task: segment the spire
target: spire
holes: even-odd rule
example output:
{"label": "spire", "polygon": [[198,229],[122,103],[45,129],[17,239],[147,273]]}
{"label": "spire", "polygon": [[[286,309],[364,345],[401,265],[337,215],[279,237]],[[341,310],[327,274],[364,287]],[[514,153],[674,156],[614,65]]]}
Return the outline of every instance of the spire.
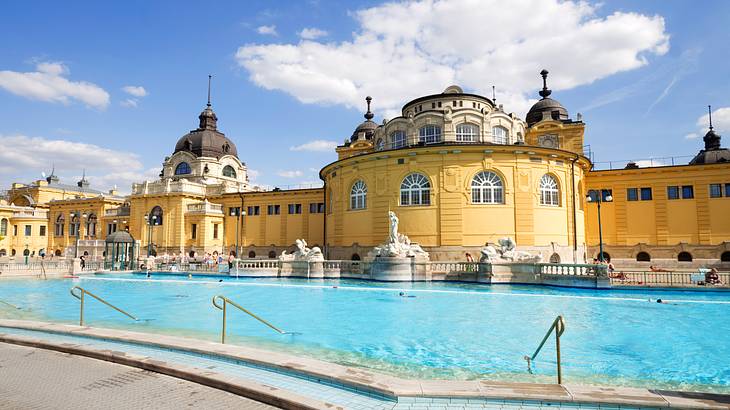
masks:
{"label": "spire", "polygon": [[546,82],[547,76],[549,72],[547,70],[543,69],[540,73],[543,79],[543,86],[542,90],[538,94],[544,98],[542,99],[546,98],[551,94],[551,90],[548,89],[547,86]]}
{"label": "spire", "polygon": [[199,130],[203,130],[207,129],[212,130],[217,130],[217,117],[212,109],[211,100],[211,83],[212,75],[208,75],[208,95],[206,108],[203,110],[199,116],[200,123],[199,124]]}
{"label": "spire", "polygon": [[47,178],[46,176],[46,180],[49,184],[52,183],[56,182],[56,184],[59,180],[59,179],[55,174],[55,164],[52,164],[52,170],[50,174]]}
{"label": "spire", "polygon": [[81,180],[77,182],[77,186],[81,188],[87,188],[90,184],[88,180],[86,179],[85,174],[85,169],[84,167]]}
{"label": "spire", "polygon": [[494,104],[495,102],[496,104],[496,88],[493,84],[492,88],[493,100],[492,98]]}
{"label": "spire", "polygon": [[207,103],[207,107],[211,107],[211,83],[212,75],[209,75],[208,87],[208,94]]}
{"label": "spire", "polygon": [[374,114],[371,111],[370,105],[372,100],[372,98],[371,96],[367,96],[366,99],[367,107],[367,111],[364,115],[364,118],[366,118],[366,120],[370,121],[374,118]]}
{"label": "spire", "polygon": [[709,131],[705,135],[703,139],[705,146],[705,151],[710,151],[717,150],[721,148],[721,136],[714,131],[712,123],[712,116],[711,105],[708,106]]}

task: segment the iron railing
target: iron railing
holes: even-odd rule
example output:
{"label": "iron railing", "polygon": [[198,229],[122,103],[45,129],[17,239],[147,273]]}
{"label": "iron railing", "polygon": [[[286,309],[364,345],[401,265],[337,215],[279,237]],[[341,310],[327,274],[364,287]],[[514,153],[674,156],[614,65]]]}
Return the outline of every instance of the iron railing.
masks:
{"label": "iron railing", "polygon": [[562,316],[558,315],[556,318],[542,340],[539,346],[531,356],[524,356],[524,358],[527,362],[528,372],[532,373],[531,364],[538,355],[545,344],[550,335],[555,331],[557,366],[557,378],[558,384],[562,384],[561,357],[561,353],[560,338],[565,330],[565,324]]}
{"label": "iron railing", "polygon": [[[84,317],[84,296],[88,295],[94,298],[104,304],[132,319],[138,321],[139,319],[125,311],[119,308],[108,302],[102,298],[88,291],[83,288],[78,286],[74,286],[74,287],[70,289],[70,294],[74,297],[80,300],[80,314],[79,325],[83,327]],[[73,291],[78,290],[80,291],[80,295],[78,295]]]}

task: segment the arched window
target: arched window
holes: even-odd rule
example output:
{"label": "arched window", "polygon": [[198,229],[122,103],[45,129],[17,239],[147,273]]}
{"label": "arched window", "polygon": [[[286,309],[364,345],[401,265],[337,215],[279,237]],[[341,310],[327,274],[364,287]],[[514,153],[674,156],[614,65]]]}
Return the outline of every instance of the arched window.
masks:
{"label": "arched window", "polygon": [[86,235],[90,237],[94,237],[96,236],[98,217],[93,213],[88,216],[86,227]]}
{"label": "arched window", "polygon": [[15,256],[17,253],[18,252],[14,249],[12,249],[11,252],[11,256]]}
{"label": "arched window", "polygon": [[0,249],[0,257],[4,257],[7,256],[7,253],[6,249]]}
{"label": "arched window", "polygon": [[721,262],[730,262],[730,251],[726,251],[722,253],[720,258]]}
{"label": "arched window", "polygon": [[549,262],[559,264],[561,261],[560,257],[558,253],[553,253],[550,257]]}
{"label": "arched window", "polygon": [[155,226],[162,225],[163,223],[163,211],[161,207],[160,206],[156,206],[152,208],[152,209],[149,216],[150,220],[150,224]]}
{"label": "arched window", "polygon": [[351,256],[351,260],[354,261],[360,261],[361,259],[359,255],[360,254],[355,253]]}
{"label": "arched window", "polygon": [[190,165],[186,162],[182,162],[177,165],[177,166],[175,170],[175,175],[184,175],[189,174],[191,173],[191,169]]}
{"label": "arched window", "polygon": [[423,143],[428,144],[437,143],[441,141],[441,127],[433,125],[427,125],[419,129],[419,141]]}
{"label": "arched window", "polygon": [[645,252],[642,251],[642,252],[637,253],[636,257],[636,261],[644,262],[648,262],[651,261],[651,258],[649,253]]}
{"label": "arched window", "polygon": [[54,232],[55,236],[64,236],[65,218],[63,214],[59,214],[56,220]]}
{"label": "arched window", "polygon": [[351,203],[350,209],[352,210],[366,209],[367,190],[367,186],[362,180],[358,180],[352,187],[350,195]]}
{"label": "arched window", "polygon": [[406,176],[402,182],[400,189],[400,203],[402,206],[415,205],[430,205],[430,181],[422,174],[415,173]]}
{"label": "arched window", "polygon": [[406,146],[406,135],[404,131],[394,131],[391,135],[391,144],[393,149],[401,148]]}
{"label": "arched window", "polygon": [[222,173],[224,177],[236,178],[236,173],[235,169],[231,166],[230,165],[226,165],[223,169]]}
{"label": "arched window", "polygon": [[456,126],[456,141],[461,142],[474,142],[478,141],[479,127],[473,124],[463,123]]}
{"label": "arched window", "polygon": [[495,173],[490,171],[483,171],[476,174],[472,180],[471,185],[472,203],[479,204],[500,204],[504,202],[504,189],[503,182],[499,176]]}
{"label": "arched window", "polygon": [[7,236],[8,224],[8,220],[4,218],[0,221],[0,236]]}
{"label": "arched window", "polygon": [[376,143],[376,150],[381,151],[385,148],[385,141],[381,138],[379,138]]}
{"label": "arched window", "polygon": [[248,256],[251,260],[252,259],[256,257],[256,253],[253,251],[249,251]]}
{"label": "arched window", "polygon": [[272,251],[269,251],[268,256],[269,259],[275,259],[276,257],[276,252],[274,250],[270,250]]}
{"label": "arched window", "polygon": [[681,262],[691,262],[693,259],[691,253],[684,251],[682,252],[680,252],[677,257],[677,260]]}
{"label": "arched window", "polygon": [[509,144],[509,134],[508,130],[504,127],[500,126],[493,126],[492,129],[492,135],[493,143],[498,144]]}
{"label": "arched window", "polygon": [[560,206],[559,195],[559,186],[555,178],[548,174],[544,174],[540,180],[540,184],[539,188],[540,194],[540,205],[553,206]]}

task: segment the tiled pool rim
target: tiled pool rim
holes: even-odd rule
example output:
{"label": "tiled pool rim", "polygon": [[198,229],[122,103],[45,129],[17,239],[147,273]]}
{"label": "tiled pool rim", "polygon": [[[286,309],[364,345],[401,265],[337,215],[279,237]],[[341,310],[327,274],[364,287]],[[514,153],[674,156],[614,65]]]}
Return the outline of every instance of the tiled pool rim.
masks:
{"label": "tiled pool rim", "polygon": [[[595,386],[494,382],[486,380],[461,381],[445,380],[411,380],[308,358],[239,345],[229,345],[181,337],[33,321],[0,319],[0,327],[21,329],[151,346],[241,361],[283,372],[311,377],[365,392],[370,392],[394,399],[412,397],[429,397],[522,400],[662,408],[705,409],[730,409],[730,395],[671,391],[637,388]],[[292,393],[263,385],[241,386],[240,380],[234,381],[224,375],[217,375],[213,372],[200,373],[199,369],[186,368],[119,351],[96,350],[66,343],[54,343],[2,334],[0,342],[22,344],[87,356],[163,373],[218,388],[285,408],[338,408],[335,404],[321,402]]]}

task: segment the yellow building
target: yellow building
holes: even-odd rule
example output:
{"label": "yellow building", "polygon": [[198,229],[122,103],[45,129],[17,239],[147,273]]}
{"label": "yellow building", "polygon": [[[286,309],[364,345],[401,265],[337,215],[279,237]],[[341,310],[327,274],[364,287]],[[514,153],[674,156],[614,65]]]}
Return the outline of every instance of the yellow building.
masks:
{"label": "yellow building", "polygon": [[[240,252],[242,258],[274,258],[300,238],[323,249],[329,259],[360,259],[388,236],[388,211],[395,211],[400,219],[400,231],[429,252],[432,260],[464,260],[468,252],[476,259],[482,246],[508,236],[515,239],[519,249],[540,254],[545,261],[571,263],[597,257],[599,243],[597,205],[585,199],[593,191],[603,192],[602,217],[604,252],[619,264],[714,265],[730,259],[730,157],[712,129],[705,137],[705,147],[689,165],[597,171],[583,151],[585,127],[579,114],[575,121],[547,88],[547,71],[543,70],[541,97],[523,119],[488,98],[451,86],[442,93],[420,97],[403,105],[400,116],[375,124],[368,97],[365,119],[336,151],[338,159],[320,170],[323,188],[263,191],[249,184],[246,165],[239,158],[235,144],[219,130],[210,102],[199,116],[199,126],[179,139],[171,155],[164,159],[159,180],[133,184],[131,195],[125,198],[90,190],[81,180],[77,187],[61,185],[54,177],[26,186],[15,184],[8,194],[10,203],[28,210],[47,210],[45,249],[68,256],[76,254],[76,215],[81,214],[79,251],[98,257],[101,241],[114,230],[130,230],[142,254],[167,255]],[[0,209],[9,226],[22,225],[19,212]],[[1,239],[0,249],[24,249],[21,239]]]}

